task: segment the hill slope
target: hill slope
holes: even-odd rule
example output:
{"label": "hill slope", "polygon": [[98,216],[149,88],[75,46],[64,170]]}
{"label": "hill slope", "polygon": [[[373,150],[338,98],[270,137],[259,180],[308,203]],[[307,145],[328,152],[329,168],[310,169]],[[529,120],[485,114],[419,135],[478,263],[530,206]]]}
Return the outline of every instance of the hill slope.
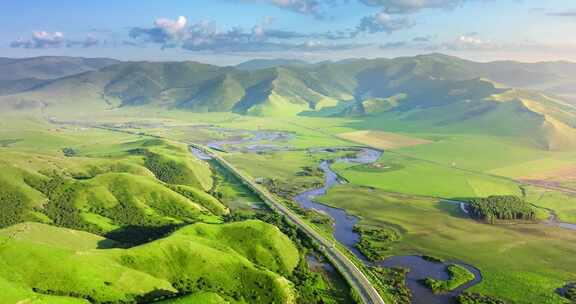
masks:
{"label": "hill slope", "polygon": [[[573,79],[574,73],[572,63],[551,63],[525,64],[510,62],[478,63],[439,54],[412,57],[404,57],[393,59],[363,59],[321,63],[314,65],[285,65],[253,70],[241,70],[230,67],[225,68],[190,62],[172,62],[160,63],[138,62],[119,63],[99,70],[59,79],[33,88],[27,91],[0,98],[0,109],[21,110],[44,109],[45,113],[61,113],[75,109],[103,110],[124,107],[158,107],[198,112],[232,112],[260,116],[355,116],[376,123],[374,116],[379,116],[383,126],[392,121],[399,121],[428,129],[455,129],[476,133],[528,137],[537,135],[536,142],[546,149],[561,150],[574,148],[573,136],[576,124],[576,108],[560,98],[526,89],[512,89],[512,85],[546,88],[552,79]],[[12,87],[19,85],[26,87],[26,83],[10,83]]]}
{"label": "hill slope", "polygon": [[239,64],[235,66],[237,69],[247,71],[266,69],[284,66],[291,66],[304,67],[312,65],[307,62],[302,60],[292,59],[254,59],[255,60],[250,60]]}
{"label": "hill slope", "polygon": [[[140,140],[124,142],[107,147],[84,145],[82,150],[70,146],[71,156],[51,155],[49,151],[37,152],[25,152],[16,146],[0,153],[5,161],[0,161],[0,167],[3,173],[0,177],[0,228],[26,221],[33,221],[105,235],[121,242],[139,244],[164,235],[168,231],[179,225],[218,218],[229,213],[229,209],[207,192],[212,186],[212,172],[208,165],[191,156],[184,146],[159,140]],[[97,149],[103,149],[107,152],[103,157]]]}
{"label": "hill slope", "polygon": [[[23,301],[44,296],[57,295],[52,303],[65,303],[63,296],[69,296],[69,303],[86,303],[85,299],[91,302],[151,301],[174,296],[211,292],[231,303],[294,303],[294,293],[292,285],[283,275],[290,275],[298,262],[298,252],[287,236],[283,235],[276,227],[257,221],[250,221],[224,225],[193,225],[182,229],[165,238],[141,246],[128,249],[91,249],[85,239],[87,234],[33,223],[28,223],[5,230],[0,230],[0,242],[2,246],[0,264],[0,285],[3,289],[0,299],[3,303]],[[36,236],[24,233],[12,234],[16,229],[26,229],[42,233],[45,239],[40,242]],[[60,238],[63,234],[68,236],[67,244],[63,244]],[[225,272],[213,271],[226,268]],[[247,243],[241,239],[251,239]],[[95,236],[88,238],[99,239]]]}
{"label": "hill slope", "polygon": [[36,57],[34,58],[14,59],[4,58],[0,58],[0,69],[2,72],[0,75],[0,81],[24,79],[36,79],[43,80],[54,79],[73,75],[95,70],[118,63],[117,59],[97,58],[91,59],[75,57]]}

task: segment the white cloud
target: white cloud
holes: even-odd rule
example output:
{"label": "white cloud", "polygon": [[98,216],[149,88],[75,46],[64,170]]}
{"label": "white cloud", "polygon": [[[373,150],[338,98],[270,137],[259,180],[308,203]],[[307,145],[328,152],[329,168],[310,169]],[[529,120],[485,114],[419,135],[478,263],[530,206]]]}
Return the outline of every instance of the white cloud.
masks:
{"label": "white cloud", "polygon": [[32,33],[31,38],[25,39],[20,39],[13,42],[11,44],[12,47],[30,48],[50,48],[63,46],[65,43],[64,33],[60,32],[36,31]]}
{"label": "white cloud", "polygon": [[354,44],[319,44],[311,45],[304,40],[311,38],[321,38],[329,40],[339,38],[339,34],[325,33],[305,34],[294,32],[266,29],[273,22],[273,18],[265,18],[262,23],[255,25],[249,31],[238,27],[225,30],[219,29],[215,23],[203,21],[189,24],[186,18],[180,17],[177,21],[164,18],[157,19],[152,28],[133,28],[130,32],[130,36],[133,40],[127,43],[131,45],[159,44],[164,48],[181,48],[193,51],[231,52],[282,51],[292,49],[312,49],[351,48]]}
{"label": "white cloud", "polygon": [[447,49],[454,50],[492,50],[502,48],[502,45],[494,41],[480,38],[478,35],[473,35],[467,34],[469,35],[461,35],[452,41],[447,42],[443,44],[443,47]]}
{"label": "white cloud", "polygon": [[156,28],[161,29],[167,35],[175,39],[180,37],[179,36],[185,35],[185,31],[188,23],[187,18],[183,16],[179,16],[177,20],[172,20],[165,18],[161,18],[157,19],[154,23]]}
{"label": "white cloud", "polygon": [[480,0],[358,0],[362,3],[369,6],[375,6],[382,7],[387,13],[394,14],[408,14],[415,13],[421,10],[426,9],[452,9],[457,7],[467,2],[476,1]]}
{"label": "white cloud", "polygon": [[357,33],[374,33],[383,32],[390,33],[412,27],[414,24],[409,18],[393,16],[383,11],[374,15],[368,16],[363,18],[357,28]]}

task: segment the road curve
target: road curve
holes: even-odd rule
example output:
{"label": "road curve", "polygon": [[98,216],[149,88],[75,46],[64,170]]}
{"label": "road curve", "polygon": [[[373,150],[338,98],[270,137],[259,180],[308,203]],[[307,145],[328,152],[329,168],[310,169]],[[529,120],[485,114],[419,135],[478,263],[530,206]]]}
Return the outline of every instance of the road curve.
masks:
{"label": "road curve", "polygon": [[359,268],[329,240],[322,236],[301,219],[291,210],[282,204],[275,198],[265,188],[258,184],[249,176],[241,172],[231,164],[215,153],[206,147],[196,144],[189,144],[191,148],[194,148],[201,151],[219,163],[241,180],[244,184],[260,197],[270,208],[282,214],[306,233],[310,237],[319,243],[323,253],[357,293],[365,304],[386,304],[382,298],[369,280]]}

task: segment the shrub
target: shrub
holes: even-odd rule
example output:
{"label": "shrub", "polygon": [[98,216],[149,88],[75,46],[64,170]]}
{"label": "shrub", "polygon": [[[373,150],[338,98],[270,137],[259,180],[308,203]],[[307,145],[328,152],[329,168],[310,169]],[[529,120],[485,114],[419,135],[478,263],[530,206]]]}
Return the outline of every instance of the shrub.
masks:
{"label": "shrub", "polygon": [[457,302],[459,304],[505,304],[507,303],[503,300],[499,299],[495,297],[485,295],[477,293],[468,293],[466,292],[459,296],[458,295]]}
{"label": "shrub", "polygon": [[474,280],[475,276],[469,271],[465,268],[459,265],[452,264],[448,266],[446,270],[450,278],[449,280],[439,280],[430,278],[426,278],[422,283],[429,288],[435,293],[439,293],[452,291],[461,286],[465,284]]}

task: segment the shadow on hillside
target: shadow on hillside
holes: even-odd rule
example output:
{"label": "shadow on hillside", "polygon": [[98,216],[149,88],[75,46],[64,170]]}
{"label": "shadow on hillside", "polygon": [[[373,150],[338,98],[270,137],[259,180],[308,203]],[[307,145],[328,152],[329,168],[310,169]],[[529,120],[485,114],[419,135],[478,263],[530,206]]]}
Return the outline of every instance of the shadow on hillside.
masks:
{"label": "shadow on hillside", "polygon": [[125,247],[121,243],[114,240],[109,239],[105,239],[100,241],[97,243],[97,249],[108,249],[121,248]]}
{"label": "shadow on hillside", "polygon": [[[170,225],[156,226],[142,226],[132,225],[123,227],[110,232],[104,236],[109,240],[102,241],[98,248],[104,249],[111,248],[117,248],[121,247],[124,248],[137,246],[162,238],[168,235],[184,225],[168,224]],[[116,245],[113,245],[109,242],[116,243]],[[105,247],[107,246],[114,246],[112,247]]]}
{"label": "shadow on hillside", "polygon": [[453,217],[465,219],[470,219],[470,216],[463,211],[460,206],[457,202],[462,200],[460,197],[459,199],[449,200],[440,200],[439,204],[436,205],[435,208],[442,211],[447,214]]}

